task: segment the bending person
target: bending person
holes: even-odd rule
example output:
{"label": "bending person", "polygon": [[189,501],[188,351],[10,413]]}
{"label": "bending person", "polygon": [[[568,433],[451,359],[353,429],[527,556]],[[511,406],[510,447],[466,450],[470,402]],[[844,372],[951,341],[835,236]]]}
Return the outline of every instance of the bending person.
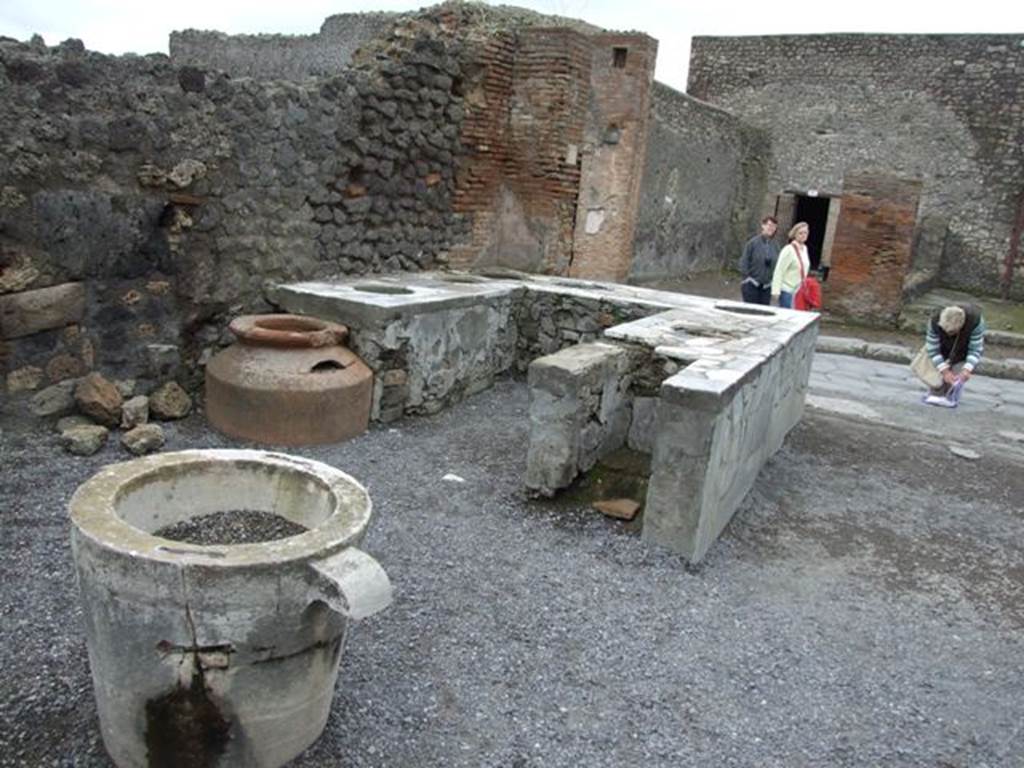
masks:
{"label": "bending person", "polygon": [[943,381],[940,387],[931,391],[933,395],[948,395],[957,383],[963,383],[970,379],[982,356],[984,348],[985,323],[979,308],[970,304],[948,306],[934,311],[928,323],[925,341],[926,352],[942,376]]}

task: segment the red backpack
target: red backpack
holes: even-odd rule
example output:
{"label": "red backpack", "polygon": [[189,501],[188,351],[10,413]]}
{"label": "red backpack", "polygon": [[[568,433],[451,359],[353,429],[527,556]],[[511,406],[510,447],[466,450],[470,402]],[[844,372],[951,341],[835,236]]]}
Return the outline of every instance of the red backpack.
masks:
{"label": "red backpack", "polygon": [[797,248],[797,258],[801,276],[801,284],[793,296],[793,308],[797,310],[810,311],[819,311],[822,306],[822,289],[817,277],[804,274],[803,261]]}

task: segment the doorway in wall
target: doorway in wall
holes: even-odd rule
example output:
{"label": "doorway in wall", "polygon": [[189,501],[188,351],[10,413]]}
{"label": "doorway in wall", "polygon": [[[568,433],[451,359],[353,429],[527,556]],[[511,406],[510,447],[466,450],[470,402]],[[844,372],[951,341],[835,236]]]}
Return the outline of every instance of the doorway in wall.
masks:
{"label": "doorway in wall", "polygon": [[799,220],[809,223],[810,233],[808,244],[812,268],[821,269],[826,276],[831,264],[831,249],[841,205],[841,198],[837,195],[823,194],[815,190],[802,192],[798,191],[780,193],[775,199],[775,215],[779,223],[779,229],[783,239],[790,228]]}
{"label": "doorway in wall", "polygon": [[803,221],[809,224],[808,253],[812,269],[818,269],[822,262],[826,232],[828,225],[830,198],[797,194],[795,211],[794,222]]}

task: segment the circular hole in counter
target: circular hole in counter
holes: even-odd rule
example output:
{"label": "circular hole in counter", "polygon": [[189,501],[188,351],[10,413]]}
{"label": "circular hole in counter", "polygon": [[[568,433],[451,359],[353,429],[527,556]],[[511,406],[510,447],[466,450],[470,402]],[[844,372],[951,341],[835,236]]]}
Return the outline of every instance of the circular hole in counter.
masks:
{"label": "circular hole in counter", "polygon": [[412,289],[402,286],[371,283],[352,286],[354,290],[362,292],[379,294],[394,295],[406,295],[415,293]]}
{"label": "circular hole in counter", "polygon": [[611,290],[609,287],[595,283],[583,281],[565,280],[553,280],[552,282],[557,285],[584,290],[588,290],[607,291]]}
{"label": "circular hole in counter", "polygon": [[764,316],[775,316],[775,311],[764,309],[747,306],[737,306],[715,305],[715,309],[726,312],[743,315]]}

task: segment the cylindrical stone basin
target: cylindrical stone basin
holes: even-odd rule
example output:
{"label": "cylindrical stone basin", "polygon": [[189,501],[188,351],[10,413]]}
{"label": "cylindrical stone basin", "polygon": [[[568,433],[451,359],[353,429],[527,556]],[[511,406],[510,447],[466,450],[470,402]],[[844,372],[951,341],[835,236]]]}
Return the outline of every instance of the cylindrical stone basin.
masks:
{"label": "cylindrical stone basin", "polygon": [[372,399],[372,371],[343,343],[349,333],[345,326],[309,317],[283,314],[240,316],[229,325],[239,342],[214,356],[207,364],[205,376],[205,401],[207,418],[215,428],[230,436],[267,444],[307,445],[337,442],[360,434],[368,428]]}
{"label": "cylindrical stone basin", "polygon": [[[371,501],[365,488],[348,475],[324,464],[281,454],[247,450],[200,450],[156,455],[106,467],[77,489],[70,503],[72,548],[83,602],[90,665],[104,744],[118,768],[213,767],[268,768],[285,764],[319,738],[328,717],[348,620],[361,620],[391,603],[391,585],[379,563],[358,548],[371,516]],[[256,543],[197,545],[155,536],[168,526],[227,511],[271,513],[308,529],[290,537]]]}

